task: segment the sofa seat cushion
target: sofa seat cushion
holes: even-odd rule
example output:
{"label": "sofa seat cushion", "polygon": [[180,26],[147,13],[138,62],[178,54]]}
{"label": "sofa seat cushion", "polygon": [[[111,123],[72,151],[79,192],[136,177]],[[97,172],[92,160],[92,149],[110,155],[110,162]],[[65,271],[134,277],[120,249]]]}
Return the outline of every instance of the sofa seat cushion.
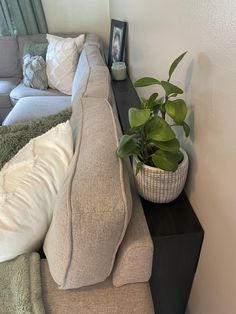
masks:
{"label": "sofa seat cushion", "polygon": [[52,89],[50,88],[46,90],[42,90],[31,88],[26,86],[22,83],[21,83],[13,89],[10,94],[10,96],[14,104],[20,99],[24,97],[37,96],[65,96],[65,94],[64,94],[59,91],[55,89]]}
{"label": "sofa seat cushion", "polygon": [[18,85],[21,79],[17,78],[0,78],[0,109],[3,108],[11,108],[11,101],[9,95],[14,88]]}
{"label": "sofa seat cushion", "polygon": [[48,115],[55,114],[71,106],[71,96],[38,96],[36,97],[26,97],[19,100],[5,119],[2,125],[10,125],[10,124],[26,122],[32,120],[43,117]]}
{"label": "sofa seat cushion", "polygon": [[9,95],[12,90],[20,83],[21,79],[19,78],[0,78],[0,96],[5,95]]}
{"label": "sofa seat cushion", "polygon": [[[78,138],[76,144],[75,153],[66,178],[56,200],[53,219],[44,242],[44,251],[47,257],[51,274],[60,287],[64,289],[77,288],[94,284],[104,281],[112,271],[116,254],[125,234],[132,210],[132,201],[128,173],[122,160],[117,157],[115,152],[118,144],[117,132],[113,114],[110,104],[103,99],[95,98],[84,98],[77,104],[81,111],[77,117],[76,122],[79,126]],[[78,113],[73,111],[72,116]]]}
{"label": "sofa seat cushion", "polygon": [[[9,106],[1,108],[0,109],[0,125],[1,125],[5,118],[9,113],[11,110],[10,104],[9,102]],[[3,99],[5,105],[6,103],[7,105],[8,98],[7,100],[7,96],[3,97],[0,96],[0,103]],[[9,101],[10,103],[10,98]]]}
{"label": "sofa seat cushion", "polygon": [[13,89],[19,84],[20,80],[19,78],[0,78],[0,123],[1,123],[10,111],[12,107],[12,105],[11,100],[9,95],[12,89]]}
{"label": "sofa seat cushion", "polygon": [[57,286],[50,274],[47,262],[44,258],[41,262],[41,269],[42,283],[43,299],[46,313],[51,314],[75,314],[79,313],[86,314],[90,314],[94,313],[99,314],[126,314],[130,313],[137,314],[154,314],[153,304],[149,284],[147,283],[130,284],[117,288],[113,286],[110,278],[99,284],[92,286],[78,289],[68,290],[60,290]]}

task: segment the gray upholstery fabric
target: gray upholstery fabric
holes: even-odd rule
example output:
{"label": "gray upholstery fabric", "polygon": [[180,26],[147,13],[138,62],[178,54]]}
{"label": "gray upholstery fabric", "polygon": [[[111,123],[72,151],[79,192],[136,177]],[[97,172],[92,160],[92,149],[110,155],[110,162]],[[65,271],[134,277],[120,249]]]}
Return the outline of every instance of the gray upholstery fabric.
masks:
{"label": "gray upholstery fabric", "polygon": [[[2,107],[4,108],[0,108],[0,125],[1,125],[5,118],[9,113],[11,111],[11,107]],[[0,100],[1,102],[1,98],[0,96]]]}
{"label": "gray upholstery fabric", "polygon": [[103,51],[103,44],[101,38],[97,35],[93,33],[88,33],[86,36],[86,40],[85,45],[96,45],[100,50],[101,55]]}
{"label": "gray upholstery fabric", "polygon": [[3,122],[3,125],[7,125],[24,122],[39,118],[45,116],[58,113],[58,112],[71,106],[71,96],[39,96],[37,97],[27,97],[20,99]]}
{"label": "gray upholstery fabric", "polygon": [[99,284],[93,286],[70,290],[59,290],[56,284],[51,277],[46,260],[41,260],[42,287],[44,304],[45,308],[47,314],[154,314],[153,304],[149,284],[145,283],[130,284],[119,288],[113,286],[110,278]]}
{"label": "gray upholstery fabric", "polygon": [[0,77],[4,78],[5,77],[21,77],[22,75],[20,70],[19,61],[19,55],[17,42],[16,38],[12,37],[0,37]]}
{"label": "gray upholstery fabric", "polygon": [[5,118],[12,108],[11,100],[9,96],[10,93],[13,88],[15,88],[20,81],[20,78],[0,78],[0,122],[1,124],[4,118]]}
{"label": "gray upholstery fabric", "polygon": [[96,65],[105,66],[106,66],[106,64],[102,55],[101,54],[101,45],[99,41],[89,41],[88,38],[90,37],[87,37],[84,46],[84,48],[88,62],[89,66],[92,67]]}
{"label": "gray upholstery fabric", "polygon": [[146,221],[144,215],[141,202],[139,197],[133,185],[132,193],[133,199],[133,207],[132,216],[124,238],[120,247],[117,255],[115,264],[113,269],[112,278],[113,285],[117,287],[130,283],[145,282],[149,280],[151,275],[152,269],[153,249],[153,245],[152,241]]}
{"label": "gray upholstery fabric", "polygon": [[110,92],[110,75],[109,71],[107,67],[103,66],[95,65],[97,66],[92,67],[90,71],[89,81],[88,82],[86,90],[84,92],[83,97],[94,97],[101,98],[109,100]]}
{"label": "gray upholstery fabric", "polygon": [[42,90],[46,90],[48,87],[48,82],[46,70],[46,63],[42,56],[34,56],[32,57],[28,54],[24,56],[23,61],[23,82],[25,86],[33,88]]}
{"label": "gray upholstery fabric", "polygon": [[78,98],[79,97],[82,97],[86,89],[89,79],[91,69],[95,66],[104,66],[105,68],[105,63],[101,55],[100,50],[100,46],[99,41],[95,41],[96,37],[95,37],[94,41],[91,42],[94,44],[89,45],[88,37],[86,37],[86,41],[83,49],[80,55],[80,56],[76,72],[74,78],[72,88],[72,102],[74,99],[76,94]]}
{"label": "gray upholstery fabric", "polygon": [[33,96],[66,96],[57,90],[49,88],[50,89],[44,90],[34,89],[26,86],[22,83],[21,83],[11,91],[10,96],[11,99],[14,104],[21,98]]}
{"label": "gray upholstery fabric", "polygon": [[0,95],[9,95],[12,90],[18,85],[21,80],[20,78],[0,78]]}
{"label": "gray upholstery fabric", "polygon": [[77,68],[74,77],[72,87],[72,102],[74,101],[75,97],[80,98],[81,98],[86,88],[88,81],[90,73],[90,69],[87,58],[86,51],[84,48],[83,49],[80,55]]}
{"label": "gray upholstery fabric", "polygon": [[112,111],[109,103],[103,99],[95,98],[83,98],[80,105],[81,113],[78,117],[78,124],[80,128],[75,153],[63,185],[57,197],[52,221],[44,243],[44,250],[47,257],[52,276],[61,288],[68,289],[91,285],[105,280],[111,273],[117,251],[125,233],[131,214],[132,204],[128,174],[122,161],[116,156],[115,152],[118,142],[117,131]]}
{"label": "gray upholstery fabric", "polygon": [[[152,271],[153,249],[153,244],[143,211],[142,204],[134,186],[133,173],[129,159],[127,159],[127,168],[129,171],[131,183],[133,203],[133,209],[131,218],[124,238],[118,251],[118,252],[112,274],[112,281],[114,286],[121,286],[129,283],[144,282],[149,280]],[[119,122],[117,110],[113,93],[111,93],[111,103],[118,130],[119,138],[122,134],[121,128]]]}
{"label": "gray upholstery fabric", "polygon": [[[72,106],[74,114],[73,114],[71,119],[71,123],[73,130],[74,138],[77,138],[78,128],[77,117],[79,113],[80,108],[78,105],[78,100],[83,97],[89,97],[105,99],[110,100],[111,92],[110,78],[110,74],[108,68],[103,64],[105,64],[100,51],[99,43],[95,35],[96,44],[88,45],[87,38],[83,49],[81,53],[77,69],[75,75],[72,88]],[[93,39],[93,36],[90,37]]]}

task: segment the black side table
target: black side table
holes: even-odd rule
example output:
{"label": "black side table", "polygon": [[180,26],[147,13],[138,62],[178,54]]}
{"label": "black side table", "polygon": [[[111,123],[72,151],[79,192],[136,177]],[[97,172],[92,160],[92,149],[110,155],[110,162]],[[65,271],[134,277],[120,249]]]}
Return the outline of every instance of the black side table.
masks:
{"label": "black side table", "polygon": [[[154,253],[152,275],[150,280],[150,284],[155,310],[159,314],[184,314],[185,312],[198,262],[204,235],[204,232],[186,196],[184,191],[177,199],[170,203],[166,204],[156,204],[148,201],[141,198],[142,203],[149,229],[154,245]],[[128,111],[130,107],[140,107],[140,100],[129,78],[123,81],[112,81],[112,85],[117,107],[119,118],[123,132],[125,133],[129,130]]]}

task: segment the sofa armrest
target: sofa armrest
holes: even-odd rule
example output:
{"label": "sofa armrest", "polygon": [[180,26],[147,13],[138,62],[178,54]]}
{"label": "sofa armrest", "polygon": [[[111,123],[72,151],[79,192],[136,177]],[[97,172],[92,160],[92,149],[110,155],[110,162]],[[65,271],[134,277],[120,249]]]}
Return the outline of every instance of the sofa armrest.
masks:
{"label": "sofa armrest", "polygon": [[112,277],[113,285],[117,287],[130,283],[145,282],[149,280],[151,275],[152,270],[153,252],[153,245],[145,217],[140,199],[135,190],[133,188],[133,210],[130,222],[127,229],[126,234],[120,247],[118,252],[113,270]]}

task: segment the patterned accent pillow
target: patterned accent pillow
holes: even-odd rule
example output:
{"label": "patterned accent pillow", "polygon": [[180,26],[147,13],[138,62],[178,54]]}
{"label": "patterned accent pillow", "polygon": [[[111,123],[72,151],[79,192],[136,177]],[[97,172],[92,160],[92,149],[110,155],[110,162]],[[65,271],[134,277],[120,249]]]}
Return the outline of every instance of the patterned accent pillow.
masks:
{"label": "patterned accent pillow", "polygon": [[75,38],[64,38],[47,34],[47,39],[49,44],[46,56],[47,70],[48,82],[50,87],[58,90],[63,93],[67,95],[72,95],[72,86],[74,77],[78,62],[79,54],[81,51],[83,46],[85,35],[83,34]]}
{"label": "patterned accent pillow", "polygon": [[46,70],[46,63],[42,56],[34,56],[32,57],[28,54],[23,57],[23,82],[25,86],[33,88],[38,89],[44,90],[48,88],[48,82]]}
{"label": "patterned accent pillow", "polygon": [[46,60],[46,56],[48,45],[48,43],[47,42],[43,43],[38,43],[30,41],[29,41],[25,43],[24,48],[23,55],[30,54],[31,58],[33,56],[42,56],[44,60]]}

